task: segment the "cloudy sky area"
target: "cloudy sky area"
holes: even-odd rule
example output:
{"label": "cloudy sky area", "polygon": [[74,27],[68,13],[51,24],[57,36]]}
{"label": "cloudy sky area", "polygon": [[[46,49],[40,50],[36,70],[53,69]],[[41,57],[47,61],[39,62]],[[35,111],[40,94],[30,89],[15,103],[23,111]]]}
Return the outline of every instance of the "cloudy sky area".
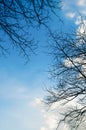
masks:
{"label": "cloudy sky area", "polygon": [[[11,52],[14,54],[6,58],[1,57],[0,60],[0,130],[54,130],[59,117],[58,112],[56,115],[56,111],[52,111],[57,105],[56,106],[52,106],[51,110],[45,107],[41,100],[46,94],[46,93],[43,88],[51,85],[51,83],[48,79],[48,73],[46,72],[50,63],[50,59],[47,54],[47,49],[45,50],[44,46],[46,45],[45,40],[45,34],[41,37],[39,32],[36,36],[41,38],[40,41],[40,46],[37,52],[37,55],[32,56],[30,61],[26,66],[24,63],[23,59],[15,54],[15,52]],[[86,0],[63,0],[63,4],[62,15],[64,22],[66,25],[76,26],[80,27],[80,16],[78,15],[84,16],[84,20],[85,20],[86,12]],[[68,126],[63,126],[65,127],[61,130],[69,130]],[[62,109],[58,107],[58,111]],[[43,29],[41,34],[41,36],[44,31]],[[58,22],[57,25],[58,27]],[[35,35],[35,31],[34,34]]]}

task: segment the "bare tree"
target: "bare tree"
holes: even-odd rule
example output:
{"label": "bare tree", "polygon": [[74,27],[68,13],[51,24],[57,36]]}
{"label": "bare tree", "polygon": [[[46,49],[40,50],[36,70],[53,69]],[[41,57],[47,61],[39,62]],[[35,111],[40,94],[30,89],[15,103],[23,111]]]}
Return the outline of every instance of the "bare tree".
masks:
{"label": "bare tree", "polygon": [[[22,54],[28,58],[29,54],[33,51],[34,45],[33,39],[30,34],[31,27],[33,27],[33,28],[37,26],[47,22],[48,18],[50,18],[51,12],[55,14],[55,9],[59,9],[61,7],[59,6],[60,0],[56,1],[58,0],[0,0],[0,55],[5,54],[7,51],[8,53],[9,43],[11,43],[10,46],[15,47],[17,49],[19,49]],[[7,39],[9,38],[9,42]],[[8,41],[8,43],[6,42]]]}
{"label": "bare tree", "polygon": [[[67,33],[61,32],[63,33],[56,33],[58,32],[52,33],[50,30],[50,40],[52,37],[52,42],[50,41],[52,44],[52,53],[54,57],[53,69],[51,71],[52,78],[54,78],[55,86],[50,89],[46,90],[49,92],[47,98],[46,97],[46,102],[50,105],[54,104],[61,101],[62,102],[62,106],[69,104],[72,101],[74,101],[74,107],[72,106],[69,107],[71,108],[66,108],[65,112],[62,113],[62,118],[59,122],[59,124],[58,126],[63,122],[67,123],[70,126],[71,130],[80,129],[82,125],[83,129],[86,129],[86,88],[86,26],[83,20],[77,32]],[[57,109],[58,111],[58,108]]]}

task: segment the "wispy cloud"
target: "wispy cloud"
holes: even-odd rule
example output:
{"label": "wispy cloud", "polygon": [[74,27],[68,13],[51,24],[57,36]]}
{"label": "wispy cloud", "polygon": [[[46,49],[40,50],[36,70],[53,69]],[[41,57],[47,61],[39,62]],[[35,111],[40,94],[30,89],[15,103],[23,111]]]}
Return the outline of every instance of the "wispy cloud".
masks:
{"label": "wispy cloud", "polygon": [[34,108],[31,104],[35,97],[40,96],[40,92],[39,88],[34,89],[34,90],[29,87],[25,85],[21,82],[16,79],[14,79],[10,77],[6,77],[4,80],[4,81],[0,87],[0,129],[3,130],[10,130],[8,129],[17,130],[26,130],[30,129],[33,130],[37,130],[41,127],[42,121],[40,113],[38,108]]}
{"label": "wispy cloud", "polygon": [[86,0],[76,0],[78,1],[74,0],[71,1],[65,0],[63,2],[63,11],[66,17],[68,17],[74,20],[75,24],[77,20],[80,15],[82,16],[86,15]]}

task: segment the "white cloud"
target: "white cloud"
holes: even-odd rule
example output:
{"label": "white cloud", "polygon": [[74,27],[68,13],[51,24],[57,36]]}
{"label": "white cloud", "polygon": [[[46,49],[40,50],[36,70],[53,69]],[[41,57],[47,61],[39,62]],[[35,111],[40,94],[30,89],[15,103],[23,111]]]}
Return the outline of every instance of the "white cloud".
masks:
{"label": "white cloud", "polygon": [[66,16],[70,18],[74,18],[75,14],[76,13],[69,12],[71,13],[66,13]]}
{"label": "white cloud", "polygon": [[[61,106],[60,107],[60,103],[53,104],[51,107],[49,107],[45,104],[44,104],[40,98],[38,99],[37,97],[34,101],[35,103],[35,107],[40,107],[40,112],[42,113],[43,123],[43,124],[40,128],[40,130],[55,130],[58,124],[59,118],[60,118],[59,113],[59,111],[60,113],[62,109],[63,110]],[[66,129],[67,127],[67,125],[65,125],[61,128],[64,128],[63,130],[68,130],[70,129]],[[58,107],[58,111],[57,113],[57,109]]]}
{"label": "white cloud", "polygon": [[36,107],[37,105],[40,106],[42,105],[42,99],[36,97],[34,101],[33,103],[32,101],[32,106]]}
{"label": "white cloud", "polygon": [[48,130],[44,127],[40,127],[42,128],[39,130]]}
{"label": "white cloud", "polygon": [[52,130],[56,129],[57,123],[57,117],[56,113],[51,113],[53,112],[49,113],[46,112],[44,116],[44,118],[46,125],[47,129]]}
{"label": "white cloud", "polygon": [[70,1],[68,0],[64,0],[63,3],[63,12],[65,16],[69,18],[74,20],[75,24],[79,24],[80,20],[79,18],[81,16],[79,15],[84,16],[86,15],[86,0],[74,0]]}
{"label": "white cloud", "polygon": [[44,102],[39,98],[36,98],[33,103],[34,104],[35,102],[35,107],[39,107],[40,109],[41,114],[43,119],[43,124],[40,128],[40,130],[52,130],[56,129],[57,123],[57,117],[56,113],[53,113],[50,108],[48,111],[48,106],[46,106]]}
{"label": "white cloud", "polygon": [[86,35],[86,20],[84,18],[82,22],[81,20],[81,24],[80,22],[79,26],[77,30],[77,33],[82,34],[84,35],[82,36]]}
{"label": "white cloud", "polygon": [[[65,105],[62,105],[63,101],[62,101],[58,103],[56,103],[50,106],[50,107],[46,105],[42,102],[39,101],[41,101],[39,97],[39,100],[37,97],[35,101],[34,99],[35,104],[36,102],[35,107],[39,107],[40,108],[40,112],[43,113],[41,115],[43,119],[42,118],[43,123],[41,127],[40,126],[40,130],[56,130],[56,129],[58,125],[59,120],[62,119],[62,115],[60,115],[60,113],[64,113],[65,112],[71,107],[76,107],[76,105],[79,109],[80,108],[83,106],[77,103],[77,101],[78,99],[70,101],[70,102]],[[59,126],[58,130],[62,130],[60,129],[65,130],[70,130],[70,128],[68,124],[67,123],[63,123]]]}
{"label": "white cloud", "polygon": [[77,4],[80,6],[85,6],[86,4],[86,0],[79,0]]}

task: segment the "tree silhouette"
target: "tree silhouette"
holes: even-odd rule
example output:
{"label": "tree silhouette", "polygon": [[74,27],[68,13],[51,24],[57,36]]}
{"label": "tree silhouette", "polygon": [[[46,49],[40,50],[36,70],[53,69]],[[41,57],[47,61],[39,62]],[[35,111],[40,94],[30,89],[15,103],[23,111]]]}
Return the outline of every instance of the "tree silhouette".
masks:
{"label": "tree silhouette", "polygon": [[86,26],[84,22],[84,20],[82,20],[79,29],[78,28],[77,32],[67,33],[56,33],[58,32],[52,33],[50,30],[50,40],[52,37],[52,53],[54,57],[53,69],[51,71],[52,78],[54,78],[55,84],[56,85],[52,88],[47,90],[48,91],[48,95],[46,98],[46,102],[50,105],[60,102],[62,102],[62,105],[63,107],[68,105],[69,103],[73,101],[74,102],[74,106],[67,107],[66,109],[62,114],[62,119],[59,121],[58,126],[63,122],[67,123],[70,126],[71,130],[80,129],[86,129],[86,124],[85,126],[86,120]]}
{"label": "tree silhouette", "polygon": [[[37,27],[37,26],[47,22],[48,18],[50,18],[51,12],[55,14],[55,9],[59,9],[60,8],[59,5],[60,1],[52,0],[0,0],[0,55],[5,54],[8,52],[9,48],[9,46],[13,46],[12,47],[20,50],[20,54],[21,53],[26,57],[28,58],[29,54],[34,50],[34,41],[30,34],[31,26],[32,28]],[[9,40],[9,41],[7,40],[8,38]]]}

